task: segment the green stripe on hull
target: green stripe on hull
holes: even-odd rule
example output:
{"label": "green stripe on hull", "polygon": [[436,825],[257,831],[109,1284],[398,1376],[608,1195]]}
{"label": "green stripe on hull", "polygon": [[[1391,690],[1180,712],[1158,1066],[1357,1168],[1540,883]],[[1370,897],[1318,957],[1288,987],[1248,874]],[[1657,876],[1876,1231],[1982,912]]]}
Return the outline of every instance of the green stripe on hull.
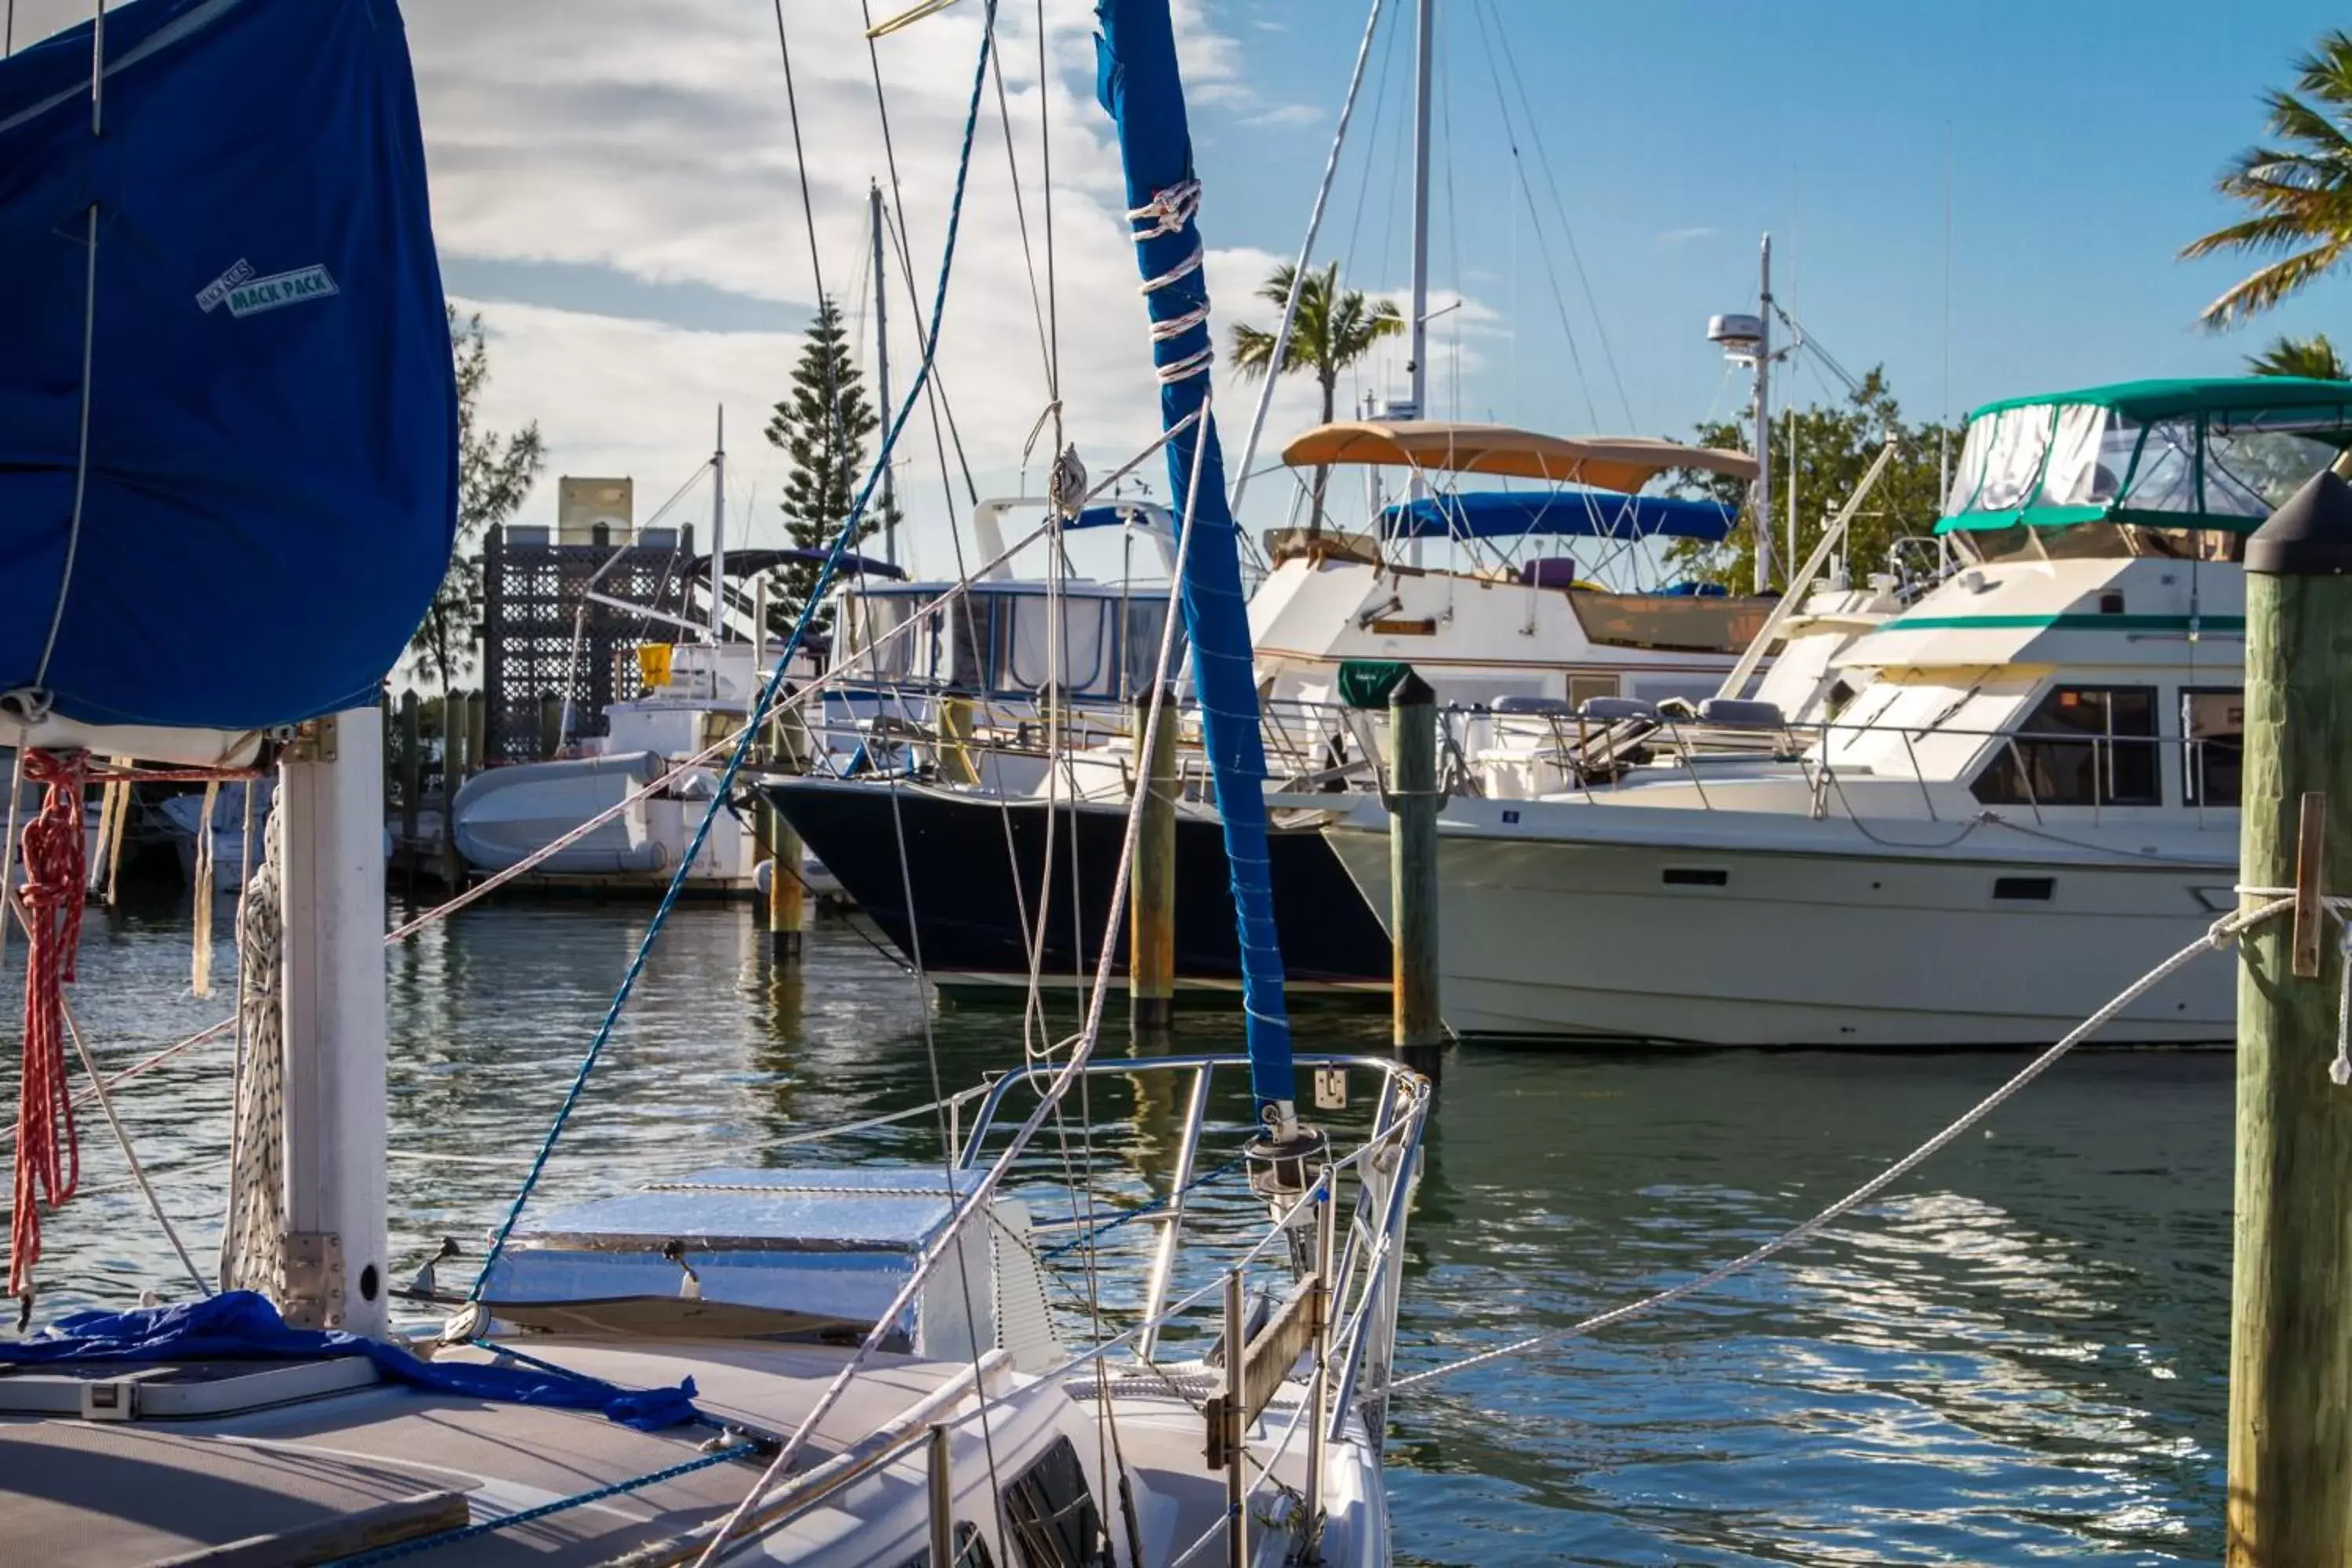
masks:
{"label": "green stripe on hull", "polygon": [[2183,616],[2082,614],[2009,615],[1902,617],[1881,626],[1874,635],[1909,630],[1954,629],[2018,629],[2089,631],[2107,630],[2189,632],[2191,628],[2209,633],[2243,633],[2246,619],[2242,616],[2206,616],[2195,619]]}

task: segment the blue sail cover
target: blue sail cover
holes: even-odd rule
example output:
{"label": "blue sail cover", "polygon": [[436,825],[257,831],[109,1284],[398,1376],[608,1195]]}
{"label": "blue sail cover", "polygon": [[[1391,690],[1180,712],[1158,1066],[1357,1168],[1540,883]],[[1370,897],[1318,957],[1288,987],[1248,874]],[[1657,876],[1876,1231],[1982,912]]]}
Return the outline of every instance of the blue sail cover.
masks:
{"label": "blue sail cover", "polygon": [[1716,542],[1727,536],[1735,515],[1715,501],[1582,489],[1540,492],[1472,492],[1428,497],[1383,508],[1378,522],[1382,538],[1510,539],[1537,535],[1685,539]]}
{"label": "blue sail cover", "polygon": [[[60,715],[85,721],[250,730],[373,701],[446,570],[455,529],[457,401],[413,79],[395,0],[135,0],[105,13],[101,135],[92,135],[92,28],[85,24],[0,60],[0,291],[9,320],[0,337],[0,694],[47,691]],[[89,462],[79,464],[86,387]]]}
{"label": "blue sail cover", "polygon": [[[1235,904],[1253,1089],[1262,1110],[1295,1102],[1295,1079],[1271,888],[1263,785],[1265,776],[1253,658],[1233,521],[1214,421],[1205,416],[1173,437],[1166,448],[1174,515],[1192,517],[1181,577],[1181,604],[1192,653],[1204,744],[1213,771]],[[1178,195],[1194,178],[1189,128],[1168,0],[1098,0],[1097,95],[1118,125],[1129,209]],[[1172,430],[1205,407],[1207,371],[1166,377],[1167,368],[1213,357],[1200,235],[1188,202],[1174,203],[1181,224],[1139,220],[1135,237],[1140,272],[1145,280],[1170,279],[1144,294],[1155,326],[1192,317],[1192,323],[1154,341],[1154,363],[1162,369],[1162,428]],[[1199,460],[1199,493],[1192,494],[1196,447]]]}

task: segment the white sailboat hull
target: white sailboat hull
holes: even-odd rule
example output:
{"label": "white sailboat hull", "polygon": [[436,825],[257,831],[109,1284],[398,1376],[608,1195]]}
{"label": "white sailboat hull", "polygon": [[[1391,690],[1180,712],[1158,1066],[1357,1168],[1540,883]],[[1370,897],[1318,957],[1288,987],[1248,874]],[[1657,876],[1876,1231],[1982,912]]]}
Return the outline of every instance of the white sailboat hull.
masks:
{"label": "white sailboat hull", "polygon": [[[667,770],[668,762],[654,752],[642,752],[536,763],[490,770],[467,781],[455,802],[455,840],[467,865],[483,873],[509,869],[611,807]],[[715,770],[697,769],[673,788],[634,802],[618,816],[537,864],[533,879],[551,885],[666,887],[693,837],[717,776]],[[698,890],[751,893],[756,858],[752,837],[731,812],[720,811],[688,880]]]}
{"label": "white sailboat hull", "polygon": [[[1439,854],[1442,1015],[1460,1036],[1738,1046],[2040,1047],[2058,1038],[2158,961],[2195,939],[2231,903],[2232,865],[2179,858],[2137,859],[2066,848],[1991,824],[1948,849],[1931,847],[1959,831],[1952,825],[1906,823],[1895,845],[1874,843],[1849,821],[1792,822],[1721,812],[1692,824],[1679,813],[1473,801],[1449,811]],[[2234,970],[2218,956],[2177,973],[2121,1016],[2098,1037],[2107,1043],[2225,1043],[2234,1022]],[[1342,826],[1327,834],[1349,873],[1385,921],[1388,917],[1388,836]],[[1546,817],[1544,837],[1513,834],[1504,816]]]}

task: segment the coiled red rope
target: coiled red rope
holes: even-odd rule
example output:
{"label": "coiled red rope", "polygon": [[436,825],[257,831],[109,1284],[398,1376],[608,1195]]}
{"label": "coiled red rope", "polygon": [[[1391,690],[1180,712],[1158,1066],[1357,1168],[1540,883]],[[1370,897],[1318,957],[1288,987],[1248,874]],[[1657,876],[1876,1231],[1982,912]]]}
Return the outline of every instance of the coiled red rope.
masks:
{"label": "coiled red rope", "polygon": [[79,1149],[67,1073],[62,988],[73,979],[87,885],[84,795],[89,773],[84,754],[26,751],[25,775],[46,787],[42,806],[22,832],[24,882],[19,894],[29,927],[24,1037],[10,1230],[8,1293],[21,1297],[30,1290],[32,1271],[41,1254],[41,1207],[57,1208],[71,1197],[79,1183]]}

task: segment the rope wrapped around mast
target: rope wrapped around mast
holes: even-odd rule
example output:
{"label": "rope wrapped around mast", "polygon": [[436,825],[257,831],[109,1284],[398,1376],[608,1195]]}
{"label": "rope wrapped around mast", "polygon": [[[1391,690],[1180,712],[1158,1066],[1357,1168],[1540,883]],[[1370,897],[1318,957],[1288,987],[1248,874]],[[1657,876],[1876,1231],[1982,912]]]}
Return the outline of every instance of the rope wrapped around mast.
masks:
{"label": "rope wrapped around mast", "polygon": [[87,885],[83,798],[88,774],[83,754],[26,751],[24,774],[46,788],[40,811],[23,831],[24,883],[17,895],[28,931],[22,1060],[10,1228],[9,1293],[27,1300],[41,1251],[41,1210],[58,1207],[72,1196],[79,1180],[78,1139],[67,1078],[62,987],[72,981]]}
{"label": "rope wrapped around mast", "polygon": [[1274,910],[1264,792],[1266,776],[1253,656],[1239,568],[1238,542],[1215,426],[1205,407],[1215,352],[1203,267],[1204,248],[1195,220],[1201,200],[1168,0],[1098,0],[1097,97],[1118,125],[1129,205],[1160,394],[1173,510],[1192,515],[1193,536],[1181,572],[1181,600],[1208,757],[1213,770],[1236,912],[1252,1085],[1263,1120],[1283,1132],[1295,1123],[1295,1078]]}

